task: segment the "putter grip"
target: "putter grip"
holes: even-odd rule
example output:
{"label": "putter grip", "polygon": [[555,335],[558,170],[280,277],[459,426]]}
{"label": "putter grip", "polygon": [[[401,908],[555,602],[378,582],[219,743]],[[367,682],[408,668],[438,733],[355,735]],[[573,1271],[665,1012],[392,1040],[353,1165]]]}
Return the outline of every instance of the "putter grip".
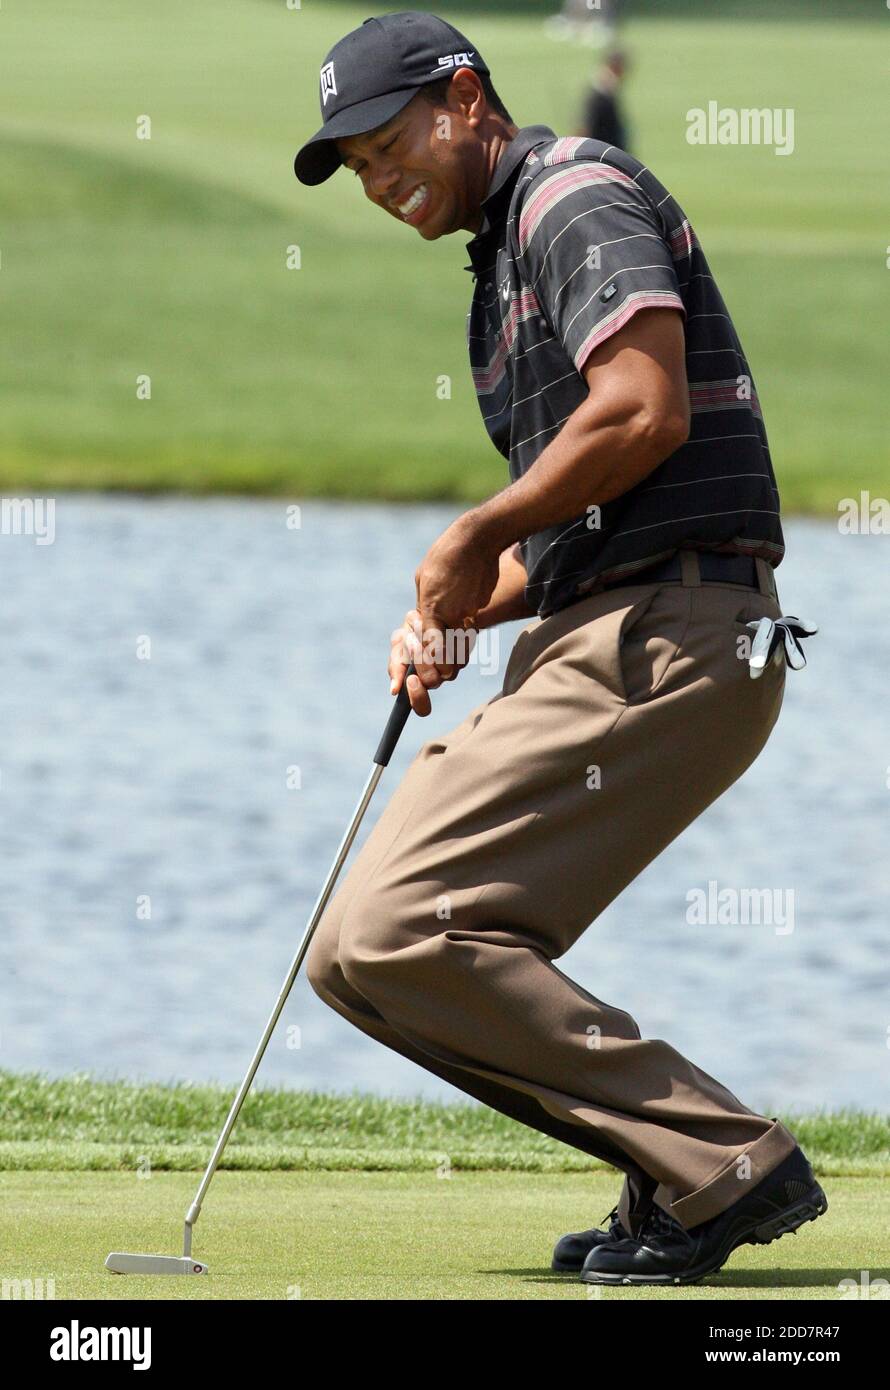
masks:
{"label": "putter grip", "polygon": [[379,745],[373,759],[374,763],[382,767],[387,767],[411,711],[411,707],[407,691],[407,679],[409,675],[417,673],[413,662],[407,668],[404,681],[398,694]]}

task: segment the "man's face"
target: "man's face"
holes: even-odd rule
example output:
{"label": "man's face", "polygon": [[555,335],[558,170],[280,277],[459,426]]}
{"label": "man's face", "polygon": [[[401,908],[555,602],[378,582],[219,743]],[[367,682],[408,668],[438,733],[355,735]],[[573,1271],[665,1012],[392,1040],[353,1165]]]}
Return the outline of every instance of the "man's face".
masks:
{"label": "man's face", "polygon": [[433,240],[461,229],[475,230],[480,220],[479,204],[484,196],[481,143],[476,134],[478,118],[471,109],[468,113],[455,82],[449,90],[448,105],[434,105],[421,93],[414,97],[403,110],[383,126],[365,134],[336,140],[336,146],[346,167],[361,180],[366,196],[390,215],[418,230],[423,239]]}

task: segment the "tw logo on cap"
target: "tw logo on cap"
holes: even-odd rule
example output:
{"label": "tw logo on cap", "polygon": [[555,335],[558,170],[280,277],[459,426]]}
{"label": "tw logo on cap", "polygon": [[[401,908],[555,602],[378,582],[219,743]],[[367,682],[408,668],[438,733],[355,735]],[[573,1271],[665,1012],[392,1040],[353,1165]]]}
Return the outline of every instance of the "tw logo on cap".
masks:
{"label": "tw logo on cap", "polygon": [[333,62],[329,62],[321,68],[320,73],[321,91],[322,105],[326,105],[327,100],[330,95],[338,95],[338,90],[336,84]]}

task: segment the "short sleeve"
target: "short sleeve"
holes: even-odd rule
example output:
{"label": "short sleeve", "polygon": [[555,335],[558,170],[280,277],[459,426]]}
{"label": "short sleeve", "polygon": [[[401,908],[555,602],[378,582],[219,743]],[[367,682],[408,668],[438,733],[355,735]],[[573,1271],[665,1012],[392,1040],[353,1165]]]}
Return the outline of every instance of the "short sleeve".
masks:
{"label": "short sleeve", "polygon": [[664,241],[657,212],[631,177],[613,166],[592,160],[569,161],[541,172],[529,183],[514,223],[520,268],[525,282],[580,373],[590,353],[645,307],[670,307],[685,313],[670,246]]}

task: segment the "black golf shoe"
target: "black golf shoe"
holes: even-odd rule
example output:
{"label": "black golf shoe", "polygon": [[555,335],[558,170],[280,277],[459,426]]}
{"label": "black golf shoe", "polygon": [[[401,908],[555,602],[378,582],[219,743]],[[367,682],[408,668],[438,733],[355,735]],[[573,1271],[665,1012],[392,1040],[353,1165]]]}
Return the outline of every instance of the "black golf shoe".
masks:
{"label": "black golf shoe", "polygon": [[595,1228],[582,1232],[565,1234],[557,1243],[554,1249],[551,1268],[554,1272],[569,1273],[579,1273],[582,1269],[586,1258],[592,1250],[603,1244],[628,1239],[628,1233],[621,1224],[618,1218],[618,1210],[616,1206],[603,1220],[601,1227],[607,1220],[610,1224],[608,1229]]}
{"label": "black golf shoe", "polygon": [[825,1213],[828,1202],[804,1154],[798,1147],[752,1190],[719,1215],[687,1231],[655,1204],[647,1215],[636,1240],[628,1238],[595,1245],[585,1259],[580,1277],[583,1282],[596,1284],[655,1285],[690,1284],[720,1270],[732,1251],[744,1244],[767,1244]]}

